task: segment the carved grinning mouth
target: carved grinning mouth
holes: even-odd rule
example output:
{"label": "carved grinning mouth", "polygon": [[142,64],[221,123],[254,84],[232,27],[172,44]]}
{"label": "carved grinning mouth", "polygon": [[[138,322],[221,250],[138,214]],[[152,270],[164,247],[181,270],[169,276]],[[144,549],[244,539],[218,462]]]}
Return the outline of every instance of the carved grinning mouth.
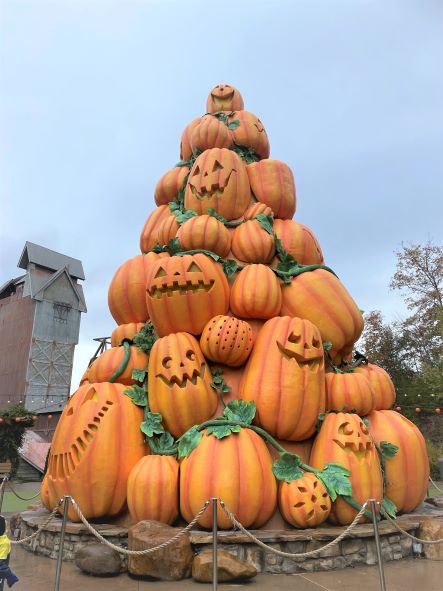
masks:
{"label": "carved grinning mouth", "polygon": [[[211,93],[212,98],[214,103],[217,107],[225,105],[231,101],[234,95],[234,90],[226,94],[218,95]],[[222,93],[223,91],[219,90],[218,92]],[[222,110],[224,109],[219,109]]]}
{"label": "carved grinning mouth", "polygon": [[198,378],[203,378],[205,372],[206,364],[202,363],[199,371],[197,368],[193,370],[192,375],[189,375],[186,371],[183,375],[181,379],[177,376],[173,375],[171,379],[168,378],[162,374],[157,374],[156,377],[161,379],[167,386],[171,387],[176,384],[180,388],[185,388],[189,380],[195,386]]}
{"label": "carved grinning mouth", "polygon": [[[93,439],[101,420],[109,410],[109,407],[115,403],[106,399],[106,402],[83,431],[82,436],[78,436],[70,447],[70,451],[58,454],[51,454],[48,464],[48,473],[55,479],[61,478],[62,479],[69,478],[79,465],[89,445]],[[74,410],[70,408],[67,414],[72,415]]]}
{"label": "carved grinning mouth", "polygon": [[192,182],[190,183],[190,187],[193,194],[197,199],[202,200],[205,198],[218,198],[223,195],[224,191],[228,184],[231,176],[233,172],[237,172],[233,168],[229,173],[222,187],[220,186],[219,181],[212,183],[211,181],[209,191],[206,187],[201,187],[199,192]]}
{"label": "carved grinning mouth", "polygon": [[369,441],[365,443],[359,441],[358,445],[354,442],[349,442],[343,443],[339,440],[333,439],[334,442],[340,447],[346,451],[350,452],[351,451],[355,453],[363,453],[370,452],[372,445]]}
{"label": "carved grinning mouth", "polygon": [[200,279],[197,283],[193,283],[190,279],[185,282],[172,281],[172,285],[164,283],[160,286],[153,286],[147,291],[150,297],[158,299],[162,298],[166,294],[168,298],[177,294],[182,295],[186,295],[189,293],[195,293],[200,291],[209,292],[214,284],[214,280],[210,280],[209,283],[204,283],[204,281]]}
{"label": "carved grinning mouth", "polygon": [[297,365],[301,368],[308,366],[311,370],[316,371],[318,370],[323,360],[322,356],[314,359],[308,360],[301,359],[301,355],[291,350],[285,348],[282,344],[277,341],[277,345],[279,350],[286,359],[290,360],[294,360]]}

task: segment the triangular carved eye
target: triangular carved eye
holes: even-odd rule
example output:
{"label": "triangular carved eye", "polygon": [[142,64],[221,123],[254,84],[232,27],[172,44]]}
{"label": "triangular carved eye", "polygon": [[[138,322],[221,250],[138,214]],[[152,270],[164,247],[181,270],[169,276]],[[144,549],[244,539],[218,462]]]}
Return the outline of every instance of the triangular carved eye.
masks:
{"label": "triangular carved eye", "polygon": [[295,344],[300,342],[301,338],[301,335],[297,335],[293,333],[291,333],[288,338],[288,341]]}
{"label": "triangular carved eye", "polygon": [[192,262],[189,267],[188,270],[188,272],[201,272],[201,270],[195,262]]}
{"label": "triangular carved eye", "polygon": [[214,172],[218,170],[223,170],[224,167],[221,164],[218,160],[215,160],[213,167],[212,172]]}
{"label": "triangular carved eye", "polygon": [[320,344],[319,340],[314,337],[313,336],[312,343],[312,344],[314,348],[318,348],[320,345]]}
{"label": "triangular carved eye", "polygon": [[160,266],[155,276],[155,278],[161,277],[166,275],[167,274],[165,270]]}
{"label": "triangular carved eye", "polygon": [[197,165],[194,170],[193,175],[194,176],[199,175],[200,173],[200,169],[198,165]]}
{"label": "triangular carved eye", "polygon": [[95,388],[93,387],[91,387],[85,395],[82,402],[82,405],[89,401],[94,401],[94,402],[98,401],[98,394]]}

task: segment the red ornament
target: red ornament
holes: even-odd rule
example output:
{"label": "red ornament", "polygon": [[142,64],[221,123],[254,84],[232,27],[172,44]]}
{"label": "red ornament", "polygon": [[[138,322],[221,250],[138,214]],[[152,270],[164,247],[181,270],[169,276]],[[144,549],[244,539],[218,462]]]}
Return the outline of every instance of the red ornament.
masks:
{"label": "red ornament", "polygon": [[38,417],[35,415],[33,415],[32,418],[33,421],[36,421]]}
{"label": "red ornament", "polygon": [[21,420],[21,417],[16,417],[15,420],[15,422],[21,422],[22,418]]}
{"label": "red ornament", "polygon": [[3,423],[4,421],[4,420],[1,416],[0,418],[0,423]]}
{"label": "red ornament", "polygon": [[48,415],[48,420],[51,420],[53,417],[53,415],[51,414]]}
{"label": "red ornament", "polygon": [[395,407],[395,410],[399,412],[401,411],[401,407],[400,406],[396,406],[398,407]]}
{"label": "red ornament", "polygon": [[441,413],[441,409],[440,408],[436,408],[435,411],[438,415],[439,414]]}
{"label": "red ornament", "polygon": [[415,410],[418,414],[419,413],[421,412],[421,408],[420,407],[416,407]]}

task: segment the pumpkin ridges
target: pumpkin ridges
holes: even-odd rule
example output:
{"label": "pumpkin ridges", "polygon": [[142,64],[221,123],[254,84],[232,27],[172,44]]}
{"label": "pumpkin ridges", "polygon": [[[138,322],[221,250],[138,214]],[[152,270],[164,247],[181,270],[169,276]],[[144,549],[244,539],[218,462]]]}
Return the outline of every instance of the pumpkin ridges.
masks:
{"label": "pumpkin ridges", "polygon": [[368,380],[360,373],[347,373],[343,374],[331,372],[326,374],[326,398],[327,402],[326,406],[326,410],[331,410],[347,412],[354,410],[362,417],[372,411],[374,407],[374,400],[372,388]]}

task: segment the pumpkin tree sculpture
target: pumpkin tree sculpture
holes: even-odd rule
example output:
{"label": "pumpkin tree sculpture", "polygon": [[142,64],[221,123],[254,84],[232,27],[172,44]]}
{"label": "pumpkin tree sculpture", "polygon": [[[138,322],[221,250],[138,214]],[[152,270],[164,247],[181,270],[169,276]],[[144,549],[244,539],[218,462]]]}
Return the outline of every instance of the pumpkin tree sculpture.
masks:
{"label": "pumpkin tree sculpture", "polygon": [[[87,517],[112,516],[128,507],[134,521],[151,518],[171,524],[180,516],[189,522],[208,498],[220,497],[246,527],[263,527],[277,510],[291,528],[317,527],[325,520],[349,525],[368,497],[379,499],[388,513],[413,510],[424,497],[429,468],[422,435],[414,425],[390,409],[395,401],[394,387],[387,373],[352,351],[364,327],[359,308],[334,271],[326,265],[320,245],[311,229],[292,218],[297,208],[294,175],[286,163],[270,158],[270,145],[263,122],[246,110],[239,90],[222,83],[209,92],[205,114],[187,124],[180,141],[180,161],[160,178],[153,193],[156,206],[141,230],[140,253],[120,266],[109,286],[109,308],[118,326],[112,334],[112,347],[95,360],[82,377],[82,385],[67,403],[55,433],[41,495],[49,510],[63,494],[73,495]],[[305,450],[312,447],[309,464],[292,451],[296,445]],[[212,517],[208,511],[199,520],[201,527],[211,527]],[[219,507],[219,525],[226,529],[232,525]]]}

